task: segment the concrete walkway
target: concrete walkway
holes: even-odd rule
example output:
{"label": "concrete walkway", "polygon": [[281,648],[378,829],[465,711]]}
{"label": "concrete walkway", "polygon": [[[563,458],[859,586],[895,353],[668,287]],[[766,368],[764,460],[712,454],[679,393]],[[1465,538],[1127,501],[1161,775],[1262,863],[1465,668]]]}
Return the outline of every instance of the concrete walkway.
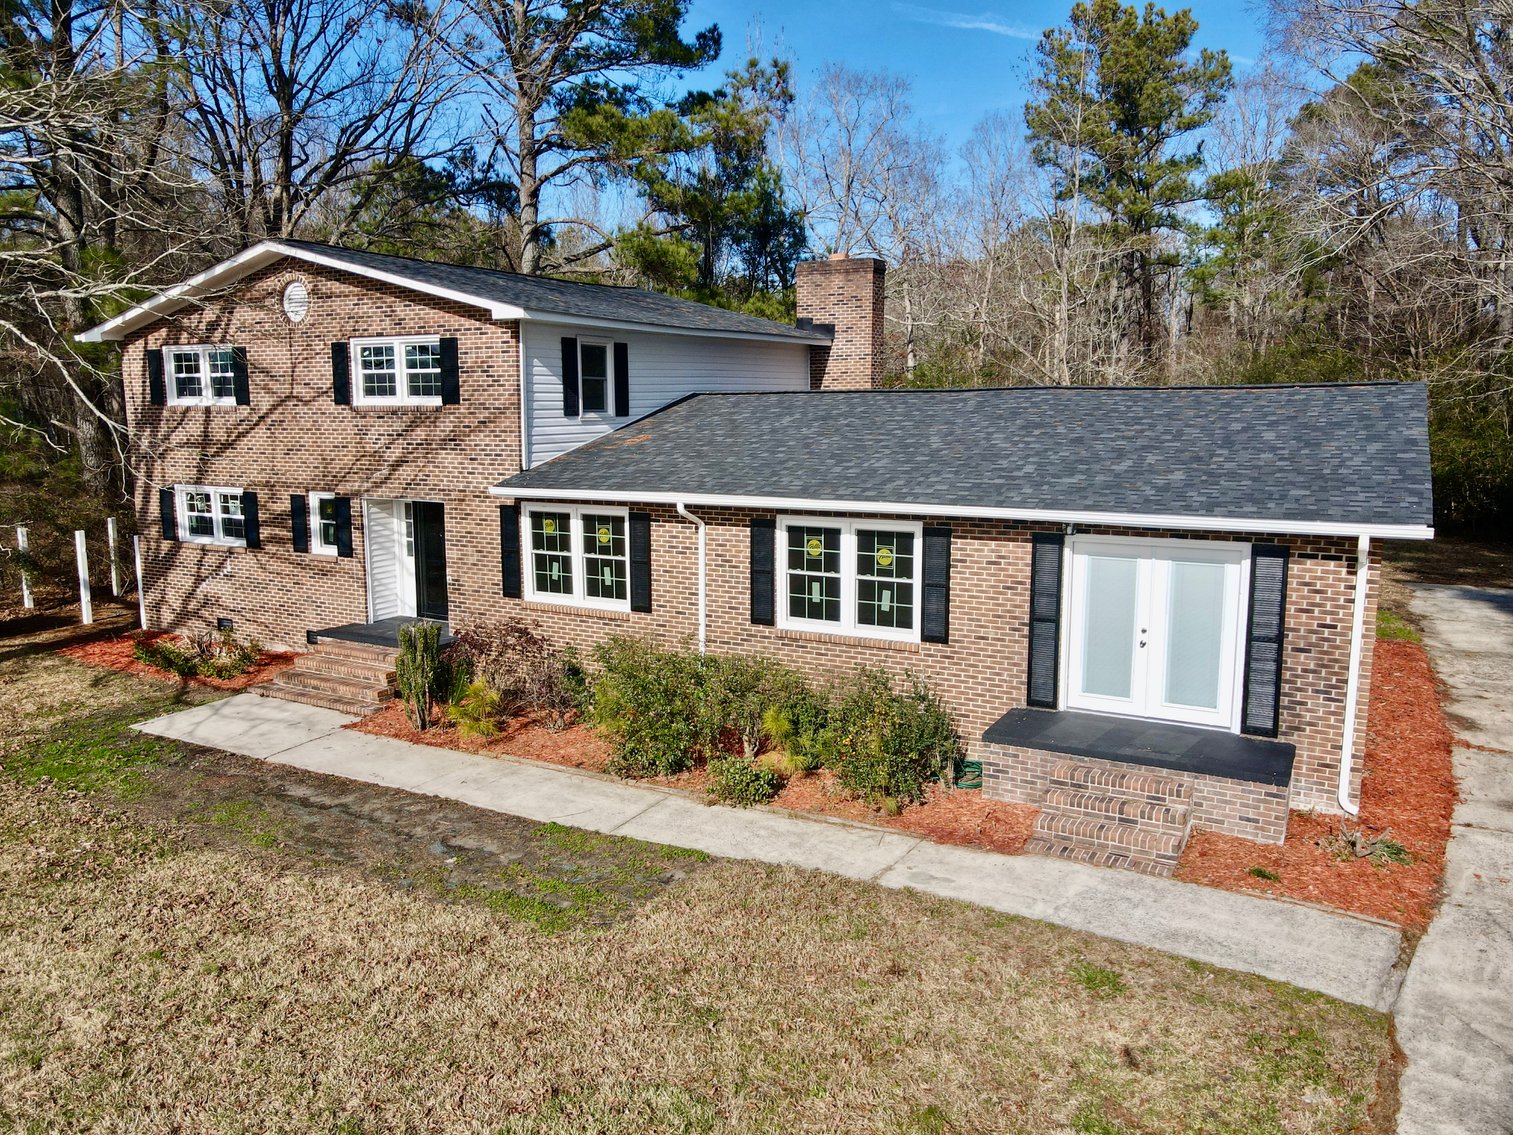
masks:
{"label": "concrete walkway", "polygon": [[1455,811],[1447,858],[1444,902],[1412,959],[1396,1011],[1399,1042],[1408,1060],[1401,1083],[1398,1135],[1506,1135],[1513,1130],[1513,591],[1424,585],[1414,589],[1413,608],[1425,626],[1425,640],[1437,673],[1449,689],[1448,709],[1457,738],[1482,749],[1456,745],[1453,759],[1462,799]]}
{"label": "concrete walkway", "polygon": [[808,867],[897,888],[906,887],[1157,949],[1227,968],[1252,972],[1379,1010],[1389,1009],[1397,992],[1400,937],[1394,928],[1317,909],[1035,856],[1011,856],[934,844],[905,834],[862,825],[757,808],[738,809],[702,803],[683,794],[543,764],[473,755],[341,729],[352,718],[327,710],[245,694],[183,711],[139,726],[145,732],[332,775],[438,796],[531,819],[702,850],[715,855]]}

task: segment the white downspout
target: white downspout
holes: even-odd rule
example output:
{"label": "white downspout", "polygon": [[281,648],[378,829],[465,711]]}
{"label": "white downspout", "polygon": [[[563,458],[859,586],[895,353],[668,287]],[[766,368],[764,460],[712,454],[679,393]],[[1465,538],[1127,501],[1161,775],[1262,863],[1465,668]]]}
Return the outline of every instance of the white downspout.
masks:
{"label": "white downspout", "polygon": [[1360,805],[1351,801],[1350,796],[1354,748],[1357,723],[1357,708],[1365,630],[1365,614],[1369,582],[1370,554],[1370,537],[1362,534],[1358,539],[1352,627],[1341,754],[1338,801],[1345,814],[1356,817]]}
{"label": "white downspout", "polygon": [[697,530],[697,565],[698,579],[697,596],[698,615],[697,638],[698,650],[701,655],[706,654],[707,590],[706,559],[707,555],[707,537],[705,521],[689,512],[684,502],[678,501],[675,506],[678,514],[695,525]]}

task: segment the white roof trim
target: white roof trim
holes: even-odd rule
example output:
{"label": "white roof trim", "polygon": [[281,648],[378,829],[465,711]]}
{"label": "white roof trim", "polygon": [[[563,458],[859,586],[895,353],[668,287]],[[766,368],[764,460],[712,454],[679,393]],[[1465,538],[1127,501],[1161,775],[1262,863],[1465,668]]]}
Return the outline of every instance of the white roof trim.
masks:
{"label": "white roof trim", "polygon": [[270,239],[253,246],[105,322],[76,335],[78,342],[118,341],[149,324],[222,289],[281,258],[288,257],[481,309],[494,320],[530,320],[544,323],[702,337],[776,342],[805,347],[826,342],[824,337],[811,338],[755,331],[749,332],[672,327],[649,322],[607,320],[554,312],[530,311],[518,306],[420,281],[412,277],[359,265],[310,249]]}
{"label": "white roof trim", "polygon": [[412,278],[357,265],[305,248],[270,240],[261,242],[106,322],[78,334],[75,338],[83,343],[120,340],[140,328],[222,288],[281,258],[287,257],[349,273],[486,310],[493,319],[512,320],[526,318],[526,313],[517,306],[417,281]]}
{"label": "white roof trim", "polygon": [[820,335],[809,337],[754,331],[736,331],[678,327],[646,322],[602,319],[555,312],[531,311],[522,317],[530,321],[544,324],[642,332],[647,333],[773,342],[806,348],[824,345],[832,341],[830,336]]}
{"label": "white roof trim", "polygon": [[738,507],[825,513],[878,513],[886,515],[991,519],[1063,524],[1080,524],[1265,534],[1341,536],[1418,540],[1432,539],[1433,527],[1416,525],[1358,524],[1281,520],[1277,519],[1021,509],[896,502],[823,500],[750,495],[517,488],[491,486],[489,494],[509,499],[608,502],[630,502]]}

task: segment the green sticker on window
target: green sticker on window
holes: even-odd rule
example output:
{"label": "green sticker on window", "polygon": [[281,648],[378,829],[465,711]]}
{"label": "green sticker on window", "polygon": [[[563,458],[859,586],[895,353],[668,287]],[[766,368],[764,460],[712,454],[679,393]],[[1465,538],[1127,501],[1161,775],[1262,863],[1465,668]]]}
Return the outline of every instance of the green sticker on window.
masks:
{"label": "green sticker on window", "polygon": [[806,544],[806,552],[808,557],[813,558],[817,558],[822,555],[824,548],[823,541],[817,537],[810,537]]}
{"label": "green sticker on window", "polygon": [[891,547],[879,547],[876,551],[875,556],[876,562],[879,568],[887,568],[891,566],[894,560],[894,553]]}
{"label": "green sticker on window", "polygon": [[599,545],[608,545],[611,540],[611,530],[609,526],[605,525],[600,525],[597,530],[597,537]]}

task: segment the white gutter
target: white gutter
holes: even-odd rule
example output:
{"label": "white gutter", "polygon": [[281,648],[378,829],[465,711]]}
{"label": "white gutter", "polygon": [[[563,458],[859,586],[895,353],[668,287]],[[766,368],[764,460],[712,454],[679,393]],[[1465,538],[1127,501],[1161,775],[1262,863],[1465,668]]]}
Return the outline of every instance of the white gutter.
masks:
{"label": "white gutter", "polygon": [[697,638],[698,650],[701,655],[706,654],[707,592],[707,534],[705,521],[688,511],[684,503],[676,501],[676,510],[679,515],[693,523],[697,530],[698,613],[697,624]]}
{"label": "white gutter", "polygon": [[1365,614],[1369,582],[1370,554],[1370,537],[1363,534],[1358,537],[1352,628],[1341,752],[1338,801],[1345,814],[1357,816],[1360,804],[1351,801],[1350,794],[1357,720],[1357,709],[1365,630]]}
{"label": "white gutter", "polygon": [[1275,519],[996,508],[983,506],[794,498],[769,496],[654,492],[638,490],[582,490],[494,485],[489,494],[508,499],[601,502],[634,502],[828,513],[850,513],[1013,520],[1038,523],[1131,526],[1240,533],[1339,536],[1361,538],[1432,539],[1434,530],[1431,526],[1372,524],[1359,525]]}

